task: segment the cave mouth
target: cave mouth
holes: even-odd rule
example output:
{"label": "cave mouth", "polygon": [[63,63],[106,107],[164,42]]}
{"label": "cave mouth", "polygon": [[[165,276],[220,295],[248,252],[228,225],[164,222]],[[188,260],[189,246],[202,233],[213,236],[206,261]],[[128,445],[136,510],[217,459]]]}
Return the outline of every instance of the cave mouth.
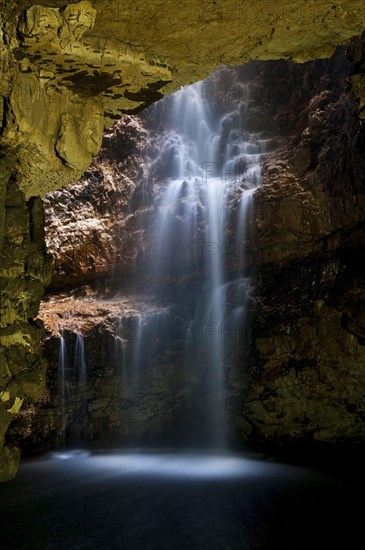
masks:
{"label": "cave mouth", "polygon": [[[221,452],[266,443],[282,446],[315,442],[318,425],[305,414],[294,416],[286,425],[285,398],[281,388],[268,388],[265,376],[280,378],[291,372],[310,371],[317,363],[312,357],[297,359],[296,352],[281,360],[279,351],[272,353],[278,367],[274,375],[269,369],[261,382],[256,373],[267,358],[258,354],[257,342],[261,333],[269,337],[272,319],[264,313],[275,308],[276,294],[288,293],[288,300],[303,301],[295,290],[296,264],[302,255],[318,262],[317,277],[343,259],[341,249],[330,256],[326,251],[333,227],[318,235],[324,245],[308,247],[318,236],[316,201],[334,201],[343,211],[347,198],[362,188],[363,175],[359,177],[362,131],[356,116],[356,104],[346,95],[346,79],[350,71],[343,46],[329,59],[298,65],[287,61],[253,62],[237,67],[223,66],[205,80],[162,99],[138,115],[125,117],[105,134],[101,153],[78,182],[46,196],[46,240],[53,259],[53,280],[40,310],[47,332],[43,349],[48,360],[47,389],[36,408],[25,405],[7,434],[10,443],[19,438],[24,455],[59,449],[120,447],[125,448],[191,448]],[[287,277],[290,291],[278,283],[281,265],[294,266]],[[297,201],[313,202],[315,209],[303,215]],[[304,259],[301,277],[314,276]],[[330,148],[343,154],[331,161]],[[279,205],[287,199],[287,214]]]}
{"label": "cave mouth", "polygon": [[[360,375],[363,355],[362,290],[365,278],[359,247],[364,201],[364,130],[357,118],[357,106],[346,94],[347,61],[344,48],[338,48],[332,58],[299,65],[284,61],[250,63],[241,67],[222,67],[206,80],[160,101],[136,116],[126,116],[105,134],[101,152],[79,182],[46,196],[46,240],[53,257],[53,280],[39,312],[45,324],[44,354],[48,362],[46,389],[37,406],[26,402],[8,430],[8,444],[20,443],[24,458],[17,479],[0,487],[4,526],[2,539],[14,546],[13,514],[20,518],[16,536],[16,548],[58,547],[60,541],[69,548],[205,548],[306,548],[356,540],[361,523],[353,495],[361,483],[356,470],[344,466],[349,444],[358,443],[362,437],[362,389],[344,390],[340,374],[347,370],[351,389]],[[278,461],[278,454],[292,450],[289,462],[305,463],[297,467]],[[334,443],[345,446],[339,466],[334,460]],[[341,517],[342,532],[333,529],[333,517]],[[311,465],[306,453],[312,449],[317,460]],[[322,471],[317,464],[325,447]]]}

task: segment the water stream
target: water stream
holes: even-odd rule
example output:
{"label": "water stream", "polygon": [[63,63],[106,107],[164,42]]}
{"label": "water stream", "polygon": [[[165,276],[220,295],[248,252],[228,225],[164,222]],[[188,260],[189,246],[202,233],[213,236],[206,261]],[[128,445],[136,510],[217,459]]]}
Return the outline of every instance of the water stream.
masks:
{"label": "water stream", "polygon": [[[268,142],[258,134],[249,134],[244,128],[245,105],[224,106],[223,113],[204,99],[204,81],[182,89],[166,99],[167,107],[157,119],[164,122],[158,145],[158,154],[147,159],[148,170],[143,185],[154,189],[154,234],[144,259],[143,270],[151,274],[150,287],[157,297],[161,296],[177,310],[181,318],[181,336],[186,370],[193,368],[206,373],[201,407],[213,406],[225,399],[227,371],[226,364],[227,345],[244,346],[244,342],[240,335],[244,334],[247,321],[246,308],[250,282],[245,273],[243,243],[247,221],[251,211],[253,193],[261,181],[261,162]],[[157,314],[142,319],[134,362],[135,372],[141,373],[146,366],[146,356],[141,355],[140,350],[148,348],[148,333],[153,332],[161,336],[166,327],[156,325],[161,320]],[[214,416],[206,442],[218,450],[226,447],[226,428],[219,414]],[[197,270],[199,274],[193,288],[184,282]],[[235,267],[226,267],[231,258],[235,259]]]}
{"label": "water stream", "polygon": [[[69,446],[68,438],[69,436],[68,431],[71,418],[72,420],[71,425],[76,424],[80,430],[79,439],[85,439],[87,432],[87,418],[88,414],[87,401],[87,364],[85,350],[85,343],[83,335],[78,332],[72,346],[65,337],[63,329],[60,332],[58,362],[58,368],[59,388],[61,408],[61,425],[62,447],[65,448]],[[69,361],[72,356],[72,348],[74,351],[73,356],[73,360]]]}
{"label": "water stream", "polygon": [[76,339],[74,361],[74,375],[75,373],[78,388],[77,395],[80,399],[77,412],[80,422],[84,426],[83,433],[85,430],[85,426],[87,418],[87,367],[85,353],[85,347],[84,338],[81,333],[76,333]]}
{"label": "water stream", "polygon": [[[117,321],[114,354],[120,367],[121,386],[120,416],[127,419],[126,436],[134,435],[133,444],[143,444],[145,434],[154,431],[163,413],[172,426],[178,417],[177,440],[183,430],[192,447],[210,448],[218,451],[227,450],[230,427],[226,421],[229,369],[244,370],[244,354],[248,346],[249,308],[251,284],[244,262],[244,241],[247,225],[251,215],[255,189],[260,185],[262,161],[270,141],[263,134],[247,132],[245,125],[249,102],[248,95],[232,103],[220,104],[216,97],[213,102],[207,101],[204,81],[184,88],[151,107],[153,138],[146,146],[143,181],[136,191],[141,199],[131,196],[130,207],[151,209],[152,216],[140,217],[141,230],[145,236],[145,251],[138,268],[145,278],[145,287],[134,289],[138,303],[132,307],[133,313]],[[84,337],[77,332],[74,346],[73,383],[77,385],[77,395],[73,400],[73,419],[86,431],[88,422],[87,393],[87,372]],[[65,434],[67,421],[65,411],[69,405],[65,392],[65,373],[66,349],[65,340],[60,338],[60,365],[63,430]],[[158,377],[167,381],[169,375],[172,379],[168,394],[162,392]],[[196,421],[196,406],[200,409],[200,422]],[[120,284],[121,292],[125,292],[124,280]],[[167,370],[158,373],[158,364]],[[178,378],[181,365],[184,379]],[[173,367],[177,374],[169,374]],[[177,388],[173,389],[174,375]],[[146,302],[140,292],[146,293]]]}
{"label": "water stream", "polygon": [[68,402],[68,394],[66,386],[66,371],[68,367],[68,356],[66,344],[65,339],[63,335],[63,331],[61,331],[59,352],[58,365],[58,373],[60,389],[61,409],[61,415],[62,419],[61,426],[61,430],[63,446],[65,446],[66,441],[65,440],[66,427],[67,423],[66,409]]}

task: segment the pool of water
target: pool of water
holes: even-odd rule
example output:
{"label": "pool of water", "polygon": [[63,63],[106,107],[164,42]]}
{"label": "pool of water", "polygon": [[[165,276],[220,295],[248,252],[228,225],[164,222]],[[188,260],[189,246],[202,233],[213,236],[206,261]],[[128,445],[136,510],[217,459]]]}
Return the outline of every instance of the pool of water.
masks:
{"label": "pool of water", "polygon": [[160,550],[224,550],[327,548],[334,544],[355,547],[356,536],[361,535],[362,507],[356,503],[356,495],[362,491],[356,478],[324,473],[313,469],[261,460],[258,456],[197,454],[189,452],[143,452],[135,450],[127,453],[88,453],[84,451],[62,452],[22,462],[16,479],[0,485],[0,547],[9,550],[93,549]]}

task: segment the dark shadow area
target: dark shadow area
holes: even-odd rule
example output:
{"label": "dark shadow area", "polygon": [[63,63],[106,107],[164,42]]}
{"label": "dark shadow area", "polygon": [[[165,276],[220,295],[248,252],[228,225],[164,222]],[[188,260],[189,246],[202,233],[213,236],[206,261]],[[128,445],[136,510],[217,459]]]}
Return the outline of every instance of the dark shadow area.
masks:
{"label": "dark shadow area", "polygon": [[157,454],[74,456],[23,462],[16,480],[0,485],[0,510],[2,521],[1,539],[4,548],[23,550],[96,549],[157,550],[164,548],[183,550],[193,548],[219,550],[226,548],[233,550],[300,549],[337,547],[354,548],[362,536],[362,509],[357,500],[364,488],[362,473],[353,469],[350,478],[343,467],[328,475],[307,468],[263,461],[255,456],[240,459],[237,455],[229,458]]}

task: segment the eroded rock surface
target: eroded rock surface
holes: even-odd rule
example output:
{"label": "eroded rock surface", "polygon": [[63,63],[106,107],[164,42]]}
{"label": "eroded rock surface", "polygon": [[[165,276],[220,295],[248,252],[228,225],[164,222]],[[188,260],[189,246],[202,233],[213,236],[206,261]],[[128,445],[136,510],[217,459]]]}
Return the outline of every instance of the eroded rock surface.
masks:
{"label": "eroded rock surface", "polygon": [[[141,232],[136,220],[140,213],[132,209],[132,198],[143,181],[143,152],[146,147],[148,132],[137,118],[126,115],[123,119],[114,125],[113,129],[104,136],[103,145],[99,156],[77,184],[63,188],[49,195],[45,198],[48,251],[53,255],[53,273],[52,286],[64,287],[66,279],[69,285],[81,284],[79,282],[101,279],[112,276],[113,271],[119,267],[130,263],[136,253],[132,246]],[[136,231],[132,238],[133,226]]]}
{"label": "eroded rock surface", "polygon": [[259,301],[254,327],[251,363],[251,384],[247,395],[246,408],[247,418],[252,427],[251,436],[262,442],[272,441],[286,445],[294,442],[309,443],[316,441],[336,443],[343,442],[363,443],[365,425],[364,420],[365,402],[364,398],[365,360],[362,311],[364,298],[364,271],[356,251],[346,254],[340,254],[335,257],[327,254],[310,256],[304,260],[291,262],[287,268],[279,269],[274,268],[261,270],[256,291]]}
{"label": "eroded rock surface", "polygon": [[[104,122],[107,127],[124,113],[136,111],[181,86],[205,77],[221,63],[239,64],[251,59],[287,58],[299,61],[329,56],[336,46],[361,33],[365,25],[363,1],[345,1],[332,6],[325,2],[292,2],[290,8],[283,2],[260,6],[260,2],[250,2],[240,6],[234,1],[197,4],[191,1],[180,6],[173,2],[164,3],[164,9],[157,9],[155,3],[113,2],[84,0],[72,4],[61,2],[7,2],[3,10],[2,37],[3,44],[2,65],[6,77],[2,81],[1,88],[3,112],[2,137],[9,154],[14,153],[18,183],[28,198],[77,180],[90,163],[100,146]],[[357,74],[353,76],[354,87],[361,74],[362,67],[358,52],[355,56]]]}

